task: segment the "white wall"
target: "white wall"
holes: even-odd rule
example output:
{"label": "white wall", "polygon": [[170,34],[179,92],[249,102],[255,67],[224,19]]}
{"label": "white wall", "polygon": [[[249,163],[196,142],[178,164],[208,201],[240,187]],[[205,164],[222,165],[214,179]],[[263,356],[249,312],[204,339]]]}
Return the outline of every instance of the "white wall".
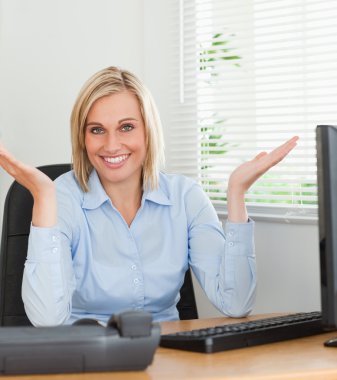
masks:
{"label": "white wall", "polygon": [[[289,312],[314,311],[321,310],[320,297],[319,255],[318,232],[318,224],[305,224],[278,222],[269,222],[256,220],[255,238],[258,273],[258,289],[256,302],[253,313]],[[198,307],[200,318],[221,315],[208,301],[200,287],[195,286],[199,302]]]}
{"label": "white wall", "polygon": [[[142,0],[125,0],[121,1],[101,0],[0,0],[0,130],[3,142],[17,157],[33,165],[40,165],[50,163],[70,162],[70,147],[69,118],[72,106],[81,86],[88,77],[100,69],[110,65],[115,65],[132,70],[142,78],[144,71],[144,22],[143,13],[144,5]],[[1,184],[0,204],[1,213],[4,197],[11,179],[1,171],[0,178]]]}
{"label": "white wall", "polygon": [[166,148],[169,144],[169,140],[168,131],[170,110],[168,106],[170,98],[169,89],[170,79],[170,67],[172,47],[170,39],[171,35],[169,26],[170,20],[171,4],[169,0],[144,0],[144,77],[146,85],[151,91],[158,107],[163,124]]}
{"label": "white wall", "polygon": [[[69,117],[72,105],[81,85],[92,73],[108,65],[118,65],[131,70],[144,79],[157,101],[166,132],[169,124],[168,91],[170,80],[170,42],[169,26],[170,0],[57,0],[0,0],[0,131],[4,142],[16,156],[33,165],[70,161]],[[258,295],[254,312],[316,310],[320,308],[317,228],[315,224],[296,224],[256,221],[256,247],[258,266]],[[214,316],[218,314],[205,298],[197,286],[199,316]],[[0,209],[2,213],[4,195],[11,180],[1,171],[0,176]]]}

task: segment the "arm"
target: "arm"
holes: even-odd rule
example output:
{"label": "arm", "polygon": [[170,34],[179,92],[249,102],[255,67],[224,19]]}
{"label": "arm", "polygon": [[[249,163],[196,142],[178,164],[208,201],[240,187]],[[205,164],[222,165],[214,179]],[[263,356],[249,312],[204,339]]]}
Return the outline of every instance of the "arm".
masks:
{"label": "arm", "polygon": [[248,314],[251,310],[255,299],[256,281],[256,268],[254,244],[254,221],[239,223],[227,223],[224,230],[208,197],[199,186],[194,186],[186,196],[187,212],[189,216],[189,263],[201,286],[214,306],[225,315],[233,317],[240,317]]}
{"label": "arm", "polygon": [[[210,300],[220,311],[229,316],[238,317],[248,314],[252,308],[255,297],[256,285],[256,266],[254,242],[254,222],[248,219],[244,198],[244,194],[252,184],[256,180],[270,168],[278,163],[295,147],[298,138],[294,137],[268,154],[263,152],[250,161],[242,165],[233,172],[230,178],[228,188],[228,221],[223,231],[213,207],[208,199],[195,189],[189,195],[186,202],[190,205],[187,209],[189,215],[195,215],[191,221],[189,228],[189,243],[190,263],[197,278]],[[194,204],[201,208],[196,209]]]}
{"label": "arm", "polygon": [[74,242],[74,224],[76,227],[76,201],[74,196],[74,190],[68,180],[65,184],[62,176],[55,182],[57,195],[58,221],[56,226],[50,227],[36,227],[32,225],[30,230],[27,259],[25,265],[22,288],[22,296],[24,303],[26,312],[31,322],[36,326],[46,326],[59,325],[64,323],[69,319],[72,308],[72,298],[76,285],[72,257],[72,246]]}
{"label": "arm", "polygon": [[32,223],[29,239],[28,253],[23,276],[22,295],[27,315],[32,323],[37,326],[62,324],[69,316],[71,308],[71,299],[75,282],[73,273],[69,240],[60,230],[57,220],[57,210],[56,191],[54,183],[50,178],[36,168],[27,165],[15,159],[4,147],[0,145],[0,166],[31,192],[34,201]]}
{"label": "arm", "polygon": [[59,227],[45,228],[31,226],[29,238],[28,252],[23,274],[22,291],[22,297],[24,304],[26,313],[31,322],[35,326],[47,326],[60,325],[66,322],[71,313],[72,303],[72,297],[76,284],[72,263],[71,252],[68,238],[61,231]]}

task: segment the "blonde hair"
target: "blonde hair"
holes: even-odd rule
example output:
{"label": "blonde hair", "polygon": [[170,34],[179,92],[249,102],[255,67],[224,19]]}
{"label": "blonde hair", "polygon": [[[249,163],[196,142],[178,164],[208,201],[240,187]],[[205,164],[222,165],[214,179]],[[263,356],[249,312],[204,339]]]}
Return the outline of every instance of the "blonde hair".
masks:
{"label": "blonde hair", "polygon": [[138,78],[130,72],[116,67],[108,67],[96,73],[86,81],[79,94],[75,102],[71,115],[71,130],[72,152],[73,167],[75,175],[83,191],[89,191],[88,180],[93,167],[88,158],[85,145],[85,128],[87,116],[94,102],[103,97],[127,90],[134,94],[138,99],[145,127],[146,145],[146,157],[143,166],[142,179],[143,187],[153,190],[158,187],[159,175],[160,166],[164,164],[164,146],[162,128],[157,108],[150,92]]}

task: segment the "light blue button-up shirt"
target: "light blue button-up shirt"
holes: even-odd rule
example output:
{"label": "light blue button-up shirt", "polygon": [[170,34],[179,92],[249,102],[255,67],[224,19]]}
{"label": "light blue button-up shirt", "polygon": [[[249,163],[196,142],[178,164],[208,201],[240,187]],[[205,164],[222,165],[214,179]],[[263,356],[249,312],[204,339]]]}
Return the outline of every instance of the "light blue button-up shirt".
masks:
{"label": "light blue button-up shirt", "polygon": [[58,203],[58,225],[52,228],[31,227],[28,253],[24,271],[22,293],[26,312],[33,325],[54,325],[73,322],[80,318],[95,318],[105,323],[112,314],[131,309],[146,310],[152,314],[155,321],[179,319],[176,306],[186,270],[190,266],[199,282],[213,304],[227,316],[243,316],[251,311],[255,293],[256,284],[253,222],[241,223],[227,223],[224,231],[213,207],[203,190],[195,181],[180,175],[160,174],[160,185],[156,191],[144,191],[140,209],[129,227],[104,190],[94,170],[89,179],[90,192],[82,192],[71,170],[56,180]]}

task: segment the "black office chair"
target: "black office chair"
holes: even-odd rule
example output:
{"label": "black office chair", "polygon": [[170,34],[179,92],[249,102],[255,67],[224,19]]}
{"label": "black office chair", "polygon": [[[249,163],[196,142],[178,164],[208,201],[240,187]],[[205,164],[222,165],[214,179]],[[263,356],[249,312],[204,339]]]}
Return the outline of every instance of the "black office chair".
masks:
{"label": "black office chair", "polygon": [[198,319],[198,315],[196,302],[191,273],[191,269],[188,269],[185,274],[184,282],[180,290],[180,299],[177,305],[180,320]]}
{"label": "black office chair", "polygon": [[[33,200],[31,194],[23,187],[15,181],[14,181],[9,190],[5,201],[0,256],[0,326],[11,326],[30,325],[24,309],[21,293],[23,271],[27,253],[28,239],[32,215]],[[196,303],[190,271],[186,272],[184,284],[181,289],[181,298],[177,306],[178,308],[180,319],[194,319],[198,318]],[[56,164],[38,167],[39,169],[49,176],[53,180],[71,169],[70,164]]]}

